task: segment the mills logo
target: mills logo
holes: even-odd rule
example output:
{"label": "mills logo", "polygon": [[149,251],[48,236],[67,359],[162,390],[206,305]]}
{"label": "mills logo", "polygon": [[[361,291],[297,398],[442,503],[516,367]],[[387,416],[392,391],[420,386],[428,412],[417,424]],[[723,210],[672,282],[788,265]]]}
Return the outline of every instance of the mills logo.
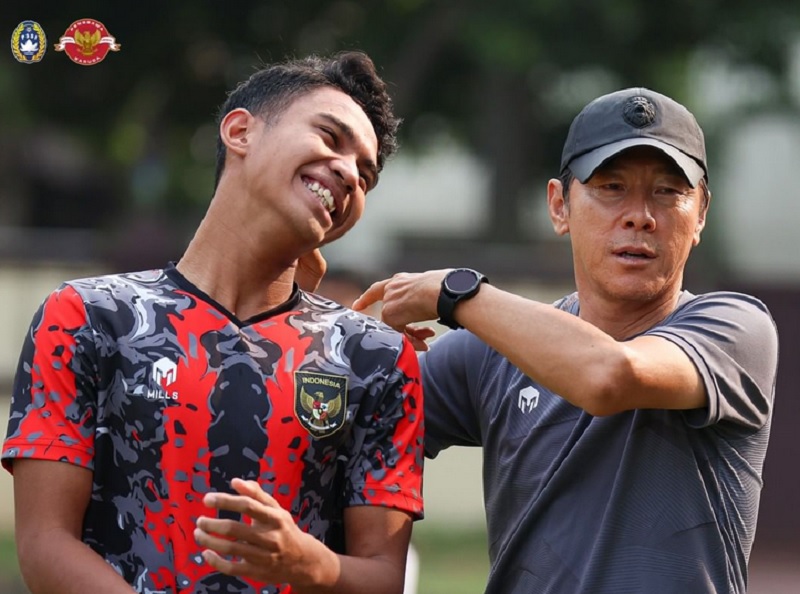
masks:
{"label": "mills logo", "polygon": [[64,51],[69,58],[74,62],[81,65],[90,66],[98,63],[104,60],[109,51],[118,51],[122,48],[101,22],[91,19],[81,19],[72,23],[54,47],[56,51]]}
{"label": "mills logo", "polygon": [[529,413],[538,406],[540,394],[538,390],[530,386],[529,386],[519,391],[517,406],[524,413]]}
{"label": "mills logo", "polygon": [[11,43],[12,54],[18,62],[28,64],[39,62],[44,56],[46,49],[46,37],[42,28],[37,22],[28,20],[20,23],[14,30],[12,34]]}
{"label": "mills logo", "polygon": [[149,400],[178,400],[178,392],[168,388],[177,380],[177,364],[166,357],[163,357],[157,361],[153,365],[151,373],[151,385],[147,390],[145,397]]}

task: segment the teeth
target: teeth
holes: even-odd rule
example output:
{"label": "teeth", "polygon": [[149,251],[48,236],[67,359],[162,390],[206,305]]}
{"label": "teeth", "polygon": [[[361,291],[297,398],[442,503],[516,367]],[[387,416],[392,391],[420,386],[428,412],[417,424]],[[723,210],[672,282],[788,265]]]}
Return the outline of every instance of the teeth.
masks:
{"label": "teeth", "polygon": [[325,188],[315,181],[309,184],[305,184],[308,189],[317,194],[322,203],[329,212],[333,213],[335,209],[335,203],[331,192],[329,189]]}

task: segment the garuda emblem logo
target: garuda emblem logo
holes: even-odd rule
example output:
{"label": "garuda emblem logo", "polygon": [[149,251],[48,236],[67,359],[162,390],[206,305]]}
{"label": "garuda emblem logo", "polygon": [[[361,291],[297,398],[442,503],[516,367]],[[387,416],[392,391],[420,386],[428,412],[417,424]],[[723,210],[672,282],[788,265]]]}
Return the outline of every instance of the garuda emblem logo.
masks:
{"label": "garuda emblem logo", "polygon": [[101,22],[91,19],[82,19],[71,24],[54,48],[58,51],[64,51],[73,62],[83,65],[93,65],[102,61],[110,51],[119,51],[121,47]]}
{"label": "garuda emblem logo", "polygon": [[346,376],[340,376],[298,371],[295,375],[295,414],[302,425],[315,437],[321,437],[331,435],[340,429],[344,424],[347,402],[347,380]]}

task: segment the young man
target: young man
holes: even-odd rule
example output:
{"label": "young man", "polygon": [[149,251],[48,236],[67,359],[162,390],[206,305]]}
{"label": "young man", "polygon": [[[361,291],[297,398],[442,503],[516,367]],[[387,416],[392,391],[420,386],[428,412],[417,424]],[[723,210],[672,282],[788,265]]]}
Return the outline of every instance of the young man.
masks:
{"label": "young man", "polygon": [[425,451],[431,457],[452,444],[484,447],[484,486],[492,566],[487,593],[744,593],[747,586],[747,564],[753,541],[774,397],[778,343],[775,325],[765,306],[752,296],[726,292],[693,295],[682,288],[684,266],[705,225],[709,199],[704,137],[692,114],[674,100],[644,88],[632,88],[600,97],[585,107],[572,123],[562,155],[561,178],[548,181],[549,213],[557,235],[570,235],[577,291],[552,305],[527,300],[492,287],[478,272],[463,269],[404,274],[374,284],[355,304],[356,310],[382,299],[382,317],[390,326],[418,334],[412,323],[436,318],[458,331],[445,333],[421,358],[426,416]]}
{"label": "young man", "polygon": [[413,347],[401,335],[373,320],[294,286],[297,257],[344,234],[362,215],[366,193],[374,187],[385,160],[394,150],[397,124],[385,86],[366,55],[352,52],[324,60],[314,57],[266,67],[241,84],[223,105],[220,118],[217,187],[205,218],[180,261],[162,270],[69,281],[51,295],[36,314],[22,352],[2,461],[14,474],[18,553],[23,575],[32,593],[286,593],[291,592],[400,593],[412,519],[421,516],[422,433],[419,370]]}

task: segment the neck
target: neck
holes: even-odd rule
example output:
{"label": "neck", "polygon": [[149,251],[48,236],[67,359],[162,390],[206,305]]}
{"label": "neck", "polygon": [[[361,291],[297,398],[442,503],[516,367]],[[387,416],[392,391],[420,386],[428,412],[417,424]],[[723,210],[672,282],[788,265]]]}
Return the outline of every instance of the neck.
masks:
{"label": "neck", "polygon": [[625,340],[642,333],[656,325],[671,313],[676,308],[680,294],[680,289],[647,301],[622,301],[618,299],[608,299],[589,293],[581,294],[579,289],[580,309],[580,318],[591,323],[617,340]]}
{"label": "neck", "polygon": [[178,271],[188,280],[223,306],[241,320],[245,320],[283,304],[291,295],[297,258],[302,254],[294,253],[291,246],[281,245],[277,233],[269,233],[262,219],[250,217],[234,208],[230,201],[217,196],[212,201],[207,213],[177,266]]}

